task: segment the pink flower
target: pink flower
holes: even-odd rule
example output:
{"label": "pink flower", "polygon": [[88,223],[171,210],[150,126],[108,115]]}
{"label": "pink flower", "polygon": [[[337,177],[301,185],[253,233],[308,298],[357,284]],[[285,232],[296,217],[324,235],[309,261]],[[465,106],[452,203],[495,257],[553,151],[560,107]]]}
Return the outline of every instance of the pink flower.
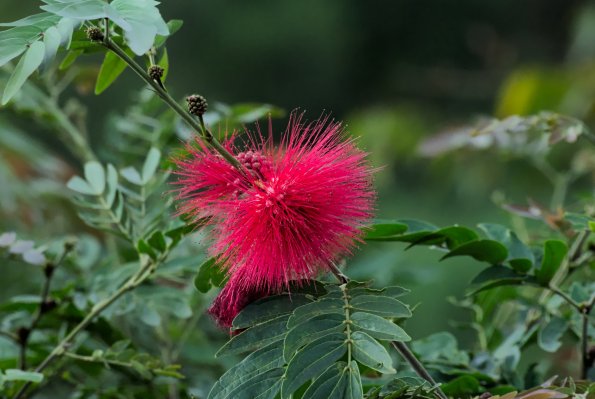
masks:
{"label": "pink flower", "polygon": [[[328,271],[331,264],[350,254],[361,235],[361,227],[365,226],[371,217],[375,195],[372,185],[372,170],[366,162],[366,154],[358,149],[352,139],[344,138],[342,126],[325,118],[309,123],[302,123],[302,116],[293,113],[279,147],[273,147],[271,127],[267,140],[260,134],[251,136],[244,152],[240,152],[234,143],[234,138],[225,141],[224,146],[244,165],[244,171],[238,171],[212,150],[200,144],[198,148],[189,143],[190,158],[176,160],[178,181],[177,199],[181,201],[180,211],[196,218],[209,217],[213,228],[211,254],[217,255],[233,281],[234,290],[241,292],[279,292],[288,286],[290,280],[312,279],[319,272]],[[221,295],[232,295],[225,289]]]}

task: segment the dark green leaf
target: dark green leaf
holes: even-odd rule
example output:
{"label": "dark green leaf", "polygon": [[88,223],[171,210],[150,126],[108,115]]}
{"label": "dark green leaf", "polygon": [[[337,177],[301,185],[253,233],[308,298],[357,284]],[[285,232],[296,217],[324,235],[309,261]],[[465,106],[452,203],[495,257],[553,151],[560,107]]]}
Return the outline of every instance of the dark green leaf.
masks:
{"label": "dark green leaf", "polygon": [[331,334],[312,342],[296,353],[289,363],[286,370],[286,375],[281,388],[282,397],[288,397],[305,383],[311,379],[321,374],[331,365],[343,356],[347,351],[344,334]]}
{"label": "dark green leaf", "polygon": [[540,268],[535,271],[535,274],[538,282],[543,285],[548,285],[550,281],[562,264],[568,252],[568,248],[565,242],[558,240],[549,240],[544,243],[544,253]]}
{"label": "dark green leaf", "polygon": [[247,352],[267,346],[272,343],[283,339],[287,331],[286,327],[288,316],[284,315],[274,319],[255,325],[239,334],[235,336],[230,340],[217,352],[216,357]]}
{"label": "dark green leaf", "polygon": [[531,283],[531,279],[525,275],[521,275],[510,269],[504,266],[496,265],[483,270],[472,280],[471,285],[480,286],[468,294],[473,295],[486,290],[500,286],[507,285],[521,285],[527,283]]}
{"label": "dark green leaf", "polygon": [[316,301],[308,303],[295,309],[288,322],[288,328],[292,328],[299,324],[304,322],[316,316],[338,314],[343,318],[344,312],[344,300],[337,298],[328,298],[324,297]]}
{"label": "dark green leaf", "polygon": [[194,284],[197,289],[201,292],[205,293],[209,291],[212,286],[219,286],[222,281],[225,277],[225,272],[217,262],[217,258],[213,257],[203,262],[200,266],[197,274],[194,280]]}
{"label": "dark green leaf", "polygon": [[139,253],[145,254],[149,256],[153,260],[157,259],[157,255],[152,248],[145,240],[141,239],[137,241],[137,249]]}
{"label": "dark green leaf", "polygon": [[396,372],[392,365],[392,360],[386,349],[369,335],[361,331],[357,331],[350,335],[353,342],[353,357],[359,362],[367,366],[384,374],[392,374]]}
{"label": "dark green leaf", "polygon": [[354,329],[362,331],[377,339],[383,340],[400,341],[409,341],[411,339],[402,328],[391,322],[381,317],[369,313],[359,312],[355,312],[350,316]]}
{"label": "dark green leaf", "polygon": [[407,306],[398,300],[390,297],[383,297],[371,295],[364,295],[360,296],[357,296],[350,301],[350,304],[354,309],[374,314],[382,317],[395,318],[404,318],[411,317],[411,311]]}
{"label": "dark green leaf", "polygon": [[472,241],[455,248],[441,258],[445,259],[456,256],[470,256],[477,260],[487,262],[491,264],[499,264],[508,258],[508,251],[503,245],[496,241],[490,240],[479,240],[475,241]]}
{"label": "dark green leaf", "polygon": [[478,380],[473,377],[469,375],[464,375],[459,377],[458,377],[451,381],[442,385],[441,387],[445,394],[452,397],[468,397],[472,395],[480,393],[482,389],[480,384]]}
{"label": "dark green leaf", "polygon": [[380,222],[374,224],[370,226],[365,229],[366,233],[365,240],[373,241],[374,240],[379,240],[381,241],[394,236],[399,235],[407,231],[407,225],[401,223],[393,222]]}
{"label": "dark green leaf", "polygon": [[439,245],[446,244],[446,248],[452,249],[460,246],[465,243],[476,240],[480,237],[474,231],[464,227],[458,226],[452,226],[437,230],[420,238],[414,242],[412,242],[412,245]]}
{"label": "dark green leaf", "polygon": [[342,387],[341,395],[336,398],[343,399],[343,395],[347,381],[342,379],[345,374],[346,363],[342,362],[339,362],[332,365],[317,378],[315,380],[304,393],[301,399],[327,399],[333,397],[334,391],[341,390]]}
{"label": "dark green leaf", "polygon": [[69,68],[83,52],[82,50],[70,50],[66,55],[62,61],[59,66],[59,70],[63,71]]}
{"label": "dark green leaf", "polygon": [[286,335],[284,343],[284,358],[289,361],[294,353],[303,346],[328,334],[342,332],[345,328],[343,324],[345,320],[344,314],[325,314],[314,317],[294,326]]}
{"label": "dark green leaf", "polygon": [[148,240],[148,244],[152,247],[160,252],[165,252],[167,248],[167,244],[164,236],[162,232],[158,231],[154,232]]}
{"label": "dark green leaf", "polygon": [[284,364],[281,344],[274,343],[249,355],[240,362],[227,371],[217,382],[213,387],[208,395],[208,399],[226,399],[224,398],[234,399],[235,397],[231,395],[239,386],[253,377],[273,369],[279,369]]}
{"label": "dark green leaf", "polygon": [[489,238],[500,242],[508,249],[508,256],[507,260],[515,270],[522,273],[526,273],[533,266],[534,260],[534,256],[531,250],[518,238],[516,234],[509,229],[503,226],[495,224],[480,224],[479,226],[486,234]]}
{"label": "dark green leaf", "polygon": [[286,314],[290,314],[294,309],[312,301],[304,295],[300,294],[285,294],[267,297],[254,302],[245,307],[236,317],[233,321],[233,329],[239,329],[246,328],[251,326],[277,317]]}
{"label": "dark green leaf", "polygon": [[349,382],[345,394],[345,399],[363,399],[363,389],[360,375],[359,368],[356,362],[352,361],[349,368]]}

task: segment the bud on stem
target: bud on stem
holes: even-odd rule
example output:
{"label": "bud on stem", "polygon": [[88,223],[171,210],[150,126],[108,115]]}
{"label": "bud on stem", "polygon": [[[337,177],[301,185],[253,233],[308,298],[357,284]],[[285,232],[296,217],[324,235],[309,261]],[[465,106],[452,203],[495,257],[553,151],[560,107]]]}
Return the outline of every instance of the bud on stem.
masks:
{"label": "bud on stem", "polygon": [[200,117],[206,112],[208,105],[207,101],[203,96],[194,94],[187,97],[186,100],[188,104],[188,111],[192,114]]}

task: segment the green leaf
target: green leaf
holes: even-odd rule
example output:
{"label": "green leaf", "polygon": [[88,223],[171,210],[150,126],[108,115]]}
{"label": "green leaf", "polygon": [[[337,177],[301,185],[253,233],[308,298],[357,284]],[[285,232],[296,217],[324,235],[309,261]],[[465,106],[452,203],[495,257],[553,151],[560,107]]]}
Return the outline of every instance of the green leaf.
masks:
{"label": "green leaf", "polygon": [[287,366],[281,390],[283,397],[287,397],[293,393],[305,383],[311,379],[323,373],[327,368],[338,360],[346,353],[347,349],[345,342],[345,335],[341,333],[328,335],[312,342],[296,353]]}
{"label": "green leaf", "polygon": [[149,256],[153,260],[157,259],[157,255],[152,248],[145,240],[141,239],[137,241],[137,249],[139,253],[145,254]]}
{"label": "green leaf", "polygon": [[505,246],[498,242],[491,240],[476,240],[461,245],[455,248],[442,257],[442,260],[456,256],[470,256],[477,260],[487,262],[491,264],[499,264],[508,258],[508,252]]}
{"label": "green leaf", "polygon": [[395,341],[410,341],[411,339],[402,328],[391,322],[381,317],[368,313],[360,312],[356,312],[351,314],[350,318],[353,323],[353,327],[357,330],[360,330],[377,339]]}
{"label": "green leaf", "polygon": [[324,297],[320,299],[296,308],[293,313],[288,322],[288,328],[292,328],[314,317],[321,315],[326,315],[339,314],[342,318],[344,314],[344,301],[339,298],[328,298]]}
{"label": "green leaf", "polygon": [[411,317],[411,312],[408,306],[396,299],[389,297],[383,297],[371,295],[363,295],[353,298],[350,302],[350,304],[354,309],[374,314],[382,317],[395,318],[404,318]]}
{"label": "green leaf", "polygon": [[158,65],[163,68],[163,75],[161,79],[162,82],[165,82],[169,71],[169,60],[168,53],[166,48],[163,48],[163,53],[161,57],[158,62]]}
{"label": "green leaf", "polygon": [[439,332],[431,335],[422,339],[417,340],[412,343],[412,349],[420,358],[420,360],[427,362],[434,362],[442,360],[445,360],[452,364],[461,365],[467,365],[469,362],[469,357],[465,352],[458,349],[457,340],[452,334],[445,332]]}
{"label": "green leaf", "polygon": [[284,358],[289,361],[293,354],[303,346],[311,342],[329,334],[342,332],[345,328],[343,322],[346,320],[344,314],[326,314],[316,316],[300,324],[296,325],[288,331],[284,341]]}
{"label": "green leaf", "polygon": [[155,231],[151,236],[148,241],[148,244],[152,247],[160,252],[165,252],[167,248],[167,244],[164,236],[162,232],[158,231]]}
{"label": "green leaf", "polygon": [[215,356],[217,357],[243,353],[267,346],[274,342],[281,340],[285,337],[288,315],[283,315],[274,319],[255,325],[239,334],[235,336],[222,347],[219,350]]}
{"label": "green leaf", "polygon": [[422,221],[406,219],[398,220],[391,223],[396,226],[392,229],[403,229],[396,225],[402,225],[406,226],[406,232],[388,236],[379,237],[381,236],[377,236],[372,240],[393,241],[414,242],[428,234],[433,232],[439,228],[435,226]]}
{"label": "green leaf", "polygon": [[2,105],[5,105],[19,90],[28,78],[40,65],[43,60],[45,52],[45,46],[42,41],[33,42],[20,60],[6,85],[2,99]]}
{"label": "green leaf", "polygon": [[245,307],[236,317],[233,321],[233,329],[239,329],[246,328],[259,323],[276,317],[285,314],[290,314],[294,309],[312,301],[304,295],[300,294],[293,294],[289,295],[285,294],[267,297],[256,301]]}
{"label": "green leaf", "polygon": [[85,178],[94,191],[96,195],[100,195],[104,192],[106,182],[105,171],[101,164],[95,161],[85,163],[84,170]]}
{"label": "green leaf", "polygon": [[446,244],[446,248],[452,249],[461,246],[461,245],[471,241],[477,240],[479,237],[476,232],[465,227],[457,226],[450,226],[425,235],[412,243],[412,245],[439,245]]}
{"label": "green leaf", "polygon": [[395,222],[390,223],[388,222],[380,222],[374,224],[370,226],[365,228],[366,234],[364,239],[370,241],[374,241],[376,240],[381,241],[394,236],[399,235],[407,231],[407,225],[401,223]]}
{"label": "green leaf", "polygon": [[[108,50],[105,55],[104,59],[100,68],[95,87],[95,94],[98,95],[104,91],[123,73],[127,66],[126,62],[124,61],[114,53]],[[125,50],[129,56],[134,55],[129,50]]]}
{"label": "green leaf", "polygon": [[194,284],[198,291],[204,293],[208,292],[212,286],[219,286],[221,281],[225,278],[225,273],[221,267],[217,262],[216,256],[208,259],[199,266],[198,272],[194,280]]}
{"label": "green leaf", "polygon": [[40,8],[51,13],[65,17],[74,18],[84,20],[89,20],[103,18],[108,16],[106,9],[110,6],[101,0],[42,0],[47,4],[40,7]]}
{"label": "green leaf", "polygon": [[349,383],[346,389],[345,395],[345,399],[363,399],[363,389],[359,369],[356,361],[352,361],[349,367]]}
{"label": "green leaf", "polygon": [[43,39],[45,50],[43,61],[44,64],[48,64],[52,60],[54,59],[60,45],[62,38],[59,31],[57,27],[51,26],[53,27],[48,28],[44,33]]}
{"label": "green leaf", "polygon": [[113,0],[110,5],[127,23],[129,27],[122,27],[126,41],[132,51],[138,55],[142,55],[151,49],[154,43],[157,34],[164,36],[169,35],[169,28],[161,16],[153,1],[147,0]]}
{"label": "green leaf", "polygon": [[158,35],[155,40],[154,47],[157,48],[161,47],[165,43],[167,38],[172,35],[176,33],[183,25],[183,21],[178,19],[174,19],[167,22],[167,26],[169,30],[169,35],[167,36]]}
{"label": "green leaf", "polygon": [[568,321],[560,317],[553,316],[549,321],[541,326],[538,333],[538,345],[544,350],[548,352],[556,352],[560,348],[562,344],[561,340],[564,334],[567,330],[569,326]]}
{"label": "green leaf", "polygon": [[59,70],[63,71],[69,68],[77,59],[82,53],[83,55],[83,50],[70,50],[66,55],[62,61],[59,66]]}
{"label": "green leaf", "polygon": [[384,374],[392,374],[397,372],[392,366],[392,360],[387,350],[369,335],[361,331],[357,331],[350,335],[353,342],[353,356],[358,362]]}
{"label": "green leaf", "polygon": [[90,195],[96,195],[95,191],[85,180],[78,176],[74,176],[68,181],[67,186],[68,188],[81,194]]}
{"label": "green leaf", "polygon": [[534,272],[538,282],[542,285],[547,286],[554,275],[562,264],[568,252],[568,248],[565,242],[558,240],[549,240],[544,243],[544,253],[540,268]]}
{"label": "green leaf", "polygon": [[507,285],[520,285],[531,282],[527,276],[521,275],[512,270],[507,267],[499,265],[495,265],[483,270],[472,280],[471,285],[480,286],[467,295],[474,295],[480,292],[500,286]]}
{"label": "green leaf", "polygon": [[17,369],[8,369],[4,371],[4,381],[26,381],[36,383],[42,382],[44,377],[42,373],[33,372],[25,371]]}
{"label": "green leaf", "polygon": [[146,159],[143,166],[142,171],[142,183],[146,184],[152,179],[155,174],[161,158],[161,153],[156,147],[152,147],[149,151]]}
{"label": "green leaf", "polygon": [[480,224],[479,226],[486,234],[489,238],[500,242],[507,248],[508,254],[507,262],[517,271],[523,273],[529,272],[535,260],[533,253],[517,236],[513,231],[503,226],[496,224]]}
{"label": "green leaf", "polygon": [[284,363],[282,355],[282,349],[279,343],[274,343],[249,355],[226,372],[215,384],[208,395],[208,399],[234,399],[234,391],[239,387],[256,376],[274,369],[284,371],[280,368]]}
{"label": "green leaf", "polygon": [[468,375],[463,375],[441,385],[441,387],[445,394],[451,397],[469,397],[475,394],[480,393],[482,389],[480,384],[478,380],[472,376]]}
{"label": "green leaf", "polygon": [[346,363],[340,362],[331,366],[312,383],[304,393],[301,399],[344,399],[349,377],[346,371]]}

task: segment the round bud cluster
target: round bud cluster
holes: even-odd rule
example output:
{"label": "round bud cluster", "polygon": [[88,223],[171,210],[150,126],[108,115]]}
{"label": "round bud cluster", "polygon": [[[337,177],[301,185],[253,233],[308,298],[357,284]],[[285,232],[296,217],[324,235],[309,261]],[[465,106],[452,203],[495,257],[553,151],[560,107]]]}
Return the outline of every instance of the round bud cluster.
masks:
{"label": "round bud cluster", "polygon": [[104,37],[104,35],[101,29],[97,27],[90,27],[85,30],[87,36],[89,40],[94,41],[103,41]]}
{"label": "round bud cluster", "polygon": [[160,81],[164,74],[164,69],[161,67],[157,65],[151,65],[148,70],[148,74],[152,80]]}
{"label": "round bud cluster", "polygon": [[262,172],[270,168],[270,162],[261,152],[257,151],[248,151],[246,152],[242,152],[237,155],[237,158],[244,168],[254,173],[259,177],[263,178]]}
{"label": "round bud cluster", "polygon": [[188,104],[188,110],[191,114],[199,116],[203,115],[206,111],[208,106],[206,99],[202,96],[194,94],[187,97],[186,100]]}

